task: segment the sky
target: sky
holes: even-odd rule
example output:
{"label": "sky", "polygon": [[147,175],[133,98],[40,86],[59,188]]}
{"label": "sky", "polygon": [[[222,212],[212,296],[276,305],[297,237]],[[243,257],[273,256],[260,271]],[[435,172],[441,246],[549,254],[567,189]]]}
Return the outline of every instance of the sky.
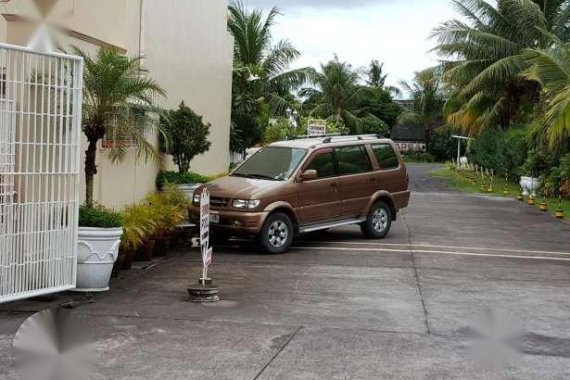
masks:
{"label": "sky", "polygon": [[430,32],[442,22],[457,17],[450,0],[244,0],[246,5],[269,9],[276,5],[284,15],[280,17],[273,33],[275,40],[288,39],[302,54],[301,58],[295,63],[293,67],[316,66],[331,59],[334,53],[338,55],[340,60],[349,62],[355,67],[368,66],[371,60],[375,59],[385,63],[384,68],[389,75],[388,84],[397,85],[400,80],[412,80],[414,72],[437,64],[437,56],[428,52],[434,45],[434,41],[429,39]]}

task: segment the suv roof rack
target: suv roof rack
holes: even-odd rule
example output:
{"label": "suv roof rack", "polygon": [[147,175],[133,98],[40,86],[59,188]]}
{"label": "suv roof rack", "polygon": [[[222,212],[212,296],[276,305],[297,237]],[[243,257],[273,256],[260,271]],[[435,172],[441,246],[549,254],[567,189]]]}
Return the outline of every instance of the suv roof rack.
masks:
{"label": "suv roof rack", "polygon": [[343,136],[328,136],[321,142],[325,144],[330,143],[336,141],[359,141],[375,139],[381,139],[386,138],[386,136],[379,134],[371,134],[367,135],[363,135]]}

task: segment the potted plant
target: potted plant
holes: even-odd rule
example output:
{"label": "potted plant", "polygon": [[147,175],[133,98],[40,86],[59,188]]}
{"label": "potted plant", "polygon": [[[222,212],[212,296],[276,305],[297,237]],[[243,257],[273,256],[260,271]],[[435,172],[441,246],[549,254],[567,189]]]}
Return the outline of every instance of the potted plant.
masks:
{"label": "potted plant", "polygon": [[81,206],[79,216],[78,256],[77,275],[77,291],[92,292],[105,291],[109,289],[109,282],[114,264],[118,257],[118,252],[123,232],[121,215],[112,211],[107,210],[100,206]]}
{"label": "potted plant", "polygon": [[152,238],[155,242],[155,249],[154,253],[159,256],[165,255],[169,248],[173,233],[178,225],[182,223],[186,218],[186,211],[190,202],[182,191],[174,185],[169,185],[165,186],[164,191],[151,194],[147,197],[146,202],[152,209],[155,220],[156,229]]}
{"label": "potted plant", "polygon": [[125,253],[125,260],[122,266],[123,270],[130,270],[136,254],[140,248],[144,246],[145,242],[153,234],[156,229],[156,219],[153,214],[153,210],[149,205],[143,204],[136,204],[125,209],[123,213],[123,222],[124,234],[122,238],[120,250]]}
{"label": "potted plant", "polygon": [[162,172],[156,182],[160,190],[165,182],[176,184],[186,195],[191,200],[194,192],[198,185],[207,181],[204,177],[190,173],[190,165],[195,156],[208,152],[212,143],[207,140],[210,133],[211,124],[203,122],[203,118],[194,112],[182,102],[177,109],[164,112],[161,116],[160,121],[160,125],[163,132],[161,136],[160,144],[162,152],[171,156],[178,169],[178,173],[168,172]]}

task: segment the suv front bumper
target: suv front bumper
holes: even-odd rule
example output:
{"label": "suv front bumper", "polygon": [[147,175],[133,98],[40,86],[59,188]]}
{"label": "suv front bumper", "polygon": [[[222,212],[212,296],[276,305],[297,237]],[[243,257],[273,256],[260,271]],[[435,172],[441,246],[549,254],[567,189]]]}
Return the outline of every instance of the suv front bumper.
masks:
{"label": "suv front bumper", "polygon": [[[211,213],[219,215],[219,223],[211,223],[210,226],[212,230],[232,233],[238,235],[256,235],[260,233],[264,223],[269,213],[264,211],[258,212],[246,212],[222,210],[211,210]],[[200,213],[199,207],[193,205],[189,209],[190,222],[199,225]]]}

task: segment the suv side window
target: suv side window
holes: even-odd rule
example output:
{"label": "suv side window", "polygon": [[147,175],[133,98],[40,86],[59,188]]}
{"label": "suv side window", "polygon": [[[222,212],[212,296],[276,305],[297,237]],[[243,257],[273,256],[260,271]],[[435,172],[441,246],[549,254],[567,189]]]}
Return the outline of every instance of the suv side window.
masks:
{"label": "suv side window", "polygon": [[327,178],[336,176],[336,171],[334,159],[334,156],[332,152],[328,152],[315,156],[305,170],[316,170],[317,172],[318,178]]}
{"label": "suv side window", "polygon": [[341,147],[336,149],[339,171],[340,175],[360,174],[372,171],[372,165],[365,147],[361,145],[357,145],[353,146]]}
{"label": "suv side window", "polygon": [[398,158],[395,153],[391,145],[387,144],[380,144],[378,145],[373,145],[373,150],[376,157],[379,165],[382,170],[388,170],[397,168],[400,166]]}

